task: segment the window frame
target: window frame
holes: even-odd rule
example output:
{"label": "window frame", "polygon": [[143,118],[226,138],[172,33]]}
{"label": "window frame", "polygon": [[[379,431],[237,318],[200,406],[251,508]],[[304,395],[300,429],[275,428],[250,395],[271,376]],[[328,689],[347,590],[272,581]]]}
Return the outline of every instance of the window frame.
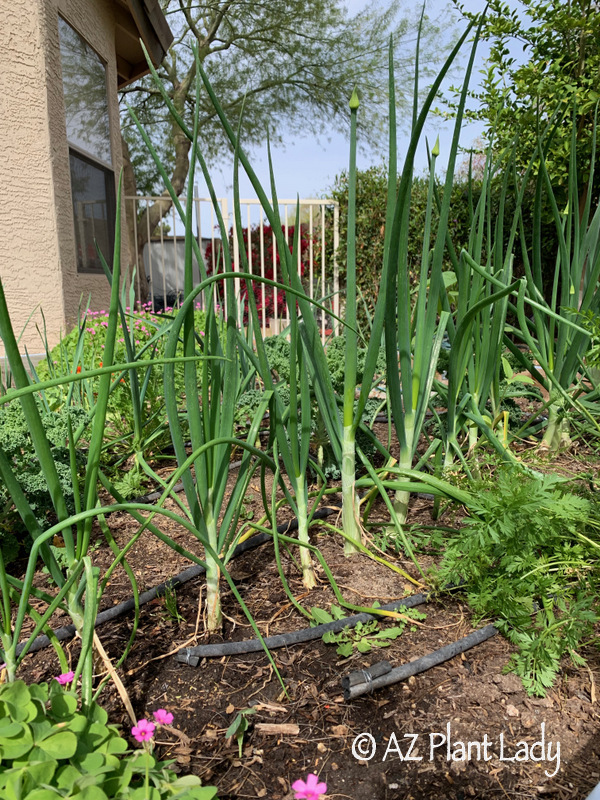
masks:
{"label": "window frame", "polygon": [[[103,253],[111,273],[115,238],[116,214],[116,173],[114,165],[114,158],[112,138],[112,117],[109,88],[108,73],[108,63],[77,28],[61,14],[59,14],[57,24],[61,71],[61,79],[63,90],[63,115],[65,123],[65,136],[68,152],[68,166],[70,187],[73,231],[73,239],[75,246],[75,263],[77,274],[100,275],[104,273],[102,266],[88,266],[85,261],[80,263],[78,248],[78,221],[75,210],[75,203],[73,195],[73,175],[71,167],[71,156],[101,171],[104,176],[104,184],[106,196],[106,205],[108,237],[110,252]],[[111,158],[110,164],[79,146],[71,143],[69,139],[66,118],[66,105],[64,95],[64,80],[62,54],[60,46],[60,25],[61,21],[71,28],[97,57],[104,70],[104,81],[108,121],[109,143]]]}
{"label": "window frame", "polygon": [[98,160],[91,157],[79,149],[69,145],[69,172],[71,184],[72,208],[74,238],[76,247],[76,265],[78,274],[104,274],[103,266],[87,266],[86,263],[80,264],[78,249],[78,218],[75,211],[75,202],[73,198],[73,186],[71,164],[71,155],[83,162],[88,164],[103,173],[106,198],[106,220],[109,252],[103,254],[112,273],[112,259],[114,250],[115,236],[116,210],[115,178],[114,171]]}

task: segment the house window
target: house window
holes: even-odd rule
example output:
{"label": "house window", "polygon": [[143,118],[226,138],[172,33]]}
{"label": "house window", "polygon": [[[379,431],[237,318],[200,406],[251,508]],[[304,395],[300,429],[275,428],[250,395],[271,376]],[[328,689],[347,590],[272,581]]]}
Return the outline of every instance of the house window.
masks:
{"label": "house window", "polygon": [[114,244],[115,210],[115,184],[111,153],[106,72],[105,66],[97,54],[66,21],[59,17],[59,33],[68,144],[78,272],[103,272],[96,246],[100,249],[107,263],[111,263]]}

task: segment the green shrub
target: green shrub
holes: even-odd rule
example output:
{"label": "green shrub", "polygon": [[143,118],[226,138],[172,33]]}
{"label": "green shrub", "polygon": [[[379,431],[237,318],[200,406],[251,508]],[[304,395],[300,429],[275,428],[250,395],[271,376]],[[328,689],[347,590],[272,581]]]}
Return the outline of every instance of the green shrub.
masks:
{"label": "green shrub", "polygon": [[[370,314],[374,312],[383,261],[385,222],[387,199],[387,167],[381,164],[357,172],[356,263],[357,284]],[[412,184],[411,201],[411,213],[409,223],[408,263],[411,276],[416,281],[421,262],[428,184],[428,179],[424,177],[415,177]],[[449,234],[457,252],[468,243],[471,224],[469,195],[467,181],[456,180],[452,190],[452,200],[449,223]],[[340,266],[340,283],[344,283],[344,267],[347,241],[348,173],[341,172],[328,192],[328,196],[338,202],[340,207],[340,241],[337,261]],[[473,203],[477,204],[481,183],[474,180],[471,190]],[[361,324],[367,320],[364,310],[359,302],[358,311]],[[446,258],[445,269],[451,269],[451,260]],[[434,230],[437,223],[437,214],[434,210]],[[443,193],[440,186],[440,199]]]}
{"label": "green shrub", "polygon": [[[127,742],[115,726],[107,724],[107,713],[94,702],[86,717],[79,709],[79,702],[75,693],[64,690],[58,682],[26,685],[22,680],[0,686],[0,796],[5,800],[55,800],[59,798],[75,798],[81,800],[206,800],[216,798],[215,787],[201,787],[199,778],[192,776],[179,777],[168,767],[174,762],[158,762],[147,749],[129,751]],[[144,786],[148,775],[148,789]]]}

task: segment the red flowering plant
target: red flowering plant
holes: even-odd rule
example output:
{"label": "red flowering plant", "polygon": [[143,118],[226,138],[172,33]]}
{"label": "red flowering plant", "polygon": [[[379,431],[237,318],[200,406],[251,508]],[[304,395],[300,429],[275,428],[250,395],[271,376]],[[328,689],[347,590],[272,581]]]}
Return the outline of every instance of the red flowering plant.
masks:
{"label": "red flowering plant", "polygon": [[[242,229],[243,239],[238,244],[238,248],[243,250],[248,260],[249,271],[254,275],[282,283],[282,276],[280,258],[271,226],[267,224],[256,224]],[[260,281],[252,281],[252,290],[255,297],[258,313],[261,318],[264,311],[265,318],[284,318],[286,309],[286,296],[284,291]],[[218,242],[208,244],[205,253],[206,268],[208,276],[234,270],[234,249],[233,228],[229,229],[229,248],[231,255],[231,264],[225,269]],[[311,237],[306,224],[301,224],[299,247],[300,254],[299,263],[299,274],[302,279],[309,268]],[[248,285],[243,281],[240,292],[244,304],[243,315],[244,324],[248,322]],[[288,225],[286,234],[286,226],[282,224],[282,231],[292,253],[295,230],[295,225]],[[219,282],[216,287],[220,302],[224,305],[223,283]],[[264,262],[264,274],[261,268]],[[261,233],[263,245],[261,250]],[[241,256],[237,262],[242,263]]]}

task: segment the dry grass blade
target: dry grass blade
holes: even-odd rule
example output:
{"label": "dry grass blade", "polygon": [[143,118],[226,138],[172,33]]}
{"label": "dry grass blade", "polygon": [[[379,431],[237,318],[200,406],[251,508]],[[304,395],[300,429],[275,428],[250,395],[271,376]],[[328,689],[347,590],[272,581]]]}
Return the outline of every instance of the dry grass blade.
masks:
{"label": "dry grass blade", "polygon": [[96,632],[93,636],[94,646],[116,687],[123,704],[129,715],[134,725],[137,725],[137,719],[130,699],[126,689],[113,665],[100,640]]}

